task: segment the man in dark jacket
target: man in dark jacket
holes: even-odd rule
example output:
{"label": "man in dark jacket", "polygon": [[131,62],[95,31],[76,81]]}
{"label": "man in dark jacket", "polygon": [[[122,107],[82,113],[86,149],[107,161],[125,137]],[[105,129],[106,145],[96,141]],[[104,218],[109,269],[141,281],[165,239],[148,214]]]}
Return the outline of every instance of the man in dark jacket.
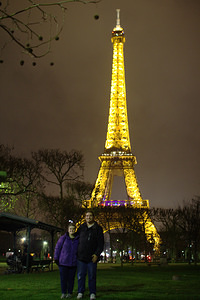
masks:
{"label": "man in dark jacket", "polygon": [[101,252],[103,251],[104,243],[104,237],[102,227],[98,223],[94,221],[94,215],[92,211],[87,211],[85,217],[86,222],[81,225],[78,230],[79,239],[78,252],[77,272],[78,280],[78,294],[77,299],[82,299],[85,289],[85,282],[87,271],[88,273],[88,284],[90,292],[90,300],[96,299],[96,279],[97,261],[99,260]]}

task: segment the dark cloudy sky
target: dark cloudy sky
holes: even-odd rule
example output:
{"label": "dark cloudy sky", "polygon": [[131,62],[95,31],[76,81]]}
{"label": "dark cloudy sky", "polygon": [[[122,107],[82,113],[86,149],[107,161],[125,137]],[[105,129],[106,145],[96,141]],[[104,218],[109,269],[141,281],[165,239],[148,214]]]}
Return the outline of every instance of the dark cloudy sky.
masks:
{"label": "dark cloudy sky", "polygon": [[[100,164],[97,157],[103,153],[107,127],[111,75],[112,53],[111,33],[116,23],[116,8],[121,8],[121,25],[125,31],[126,41],[124,49],[129,126],[132,151],[138,160],[135,170],[141,192],[144,199],[149,199],[151,207],[173,207],[200,194],[200,51],[200,0],[103,0],[97,5],[70,4],[66,16],[66,23],[59,42],[53,44],[53,52],[38,62],[34,68],[30,59],[25,57],[12,43],[3,54],[4,63],[0,67],[0,129],[0,143],[13,145],[19,154],[26,155],[41,148],[59,148],[63,150],[79,149],[83,151],[85,158],[85,180],[95,183]],[[25,59],[25,64],[22,68],[19,64],[20,59]],[[95,13],[100,16],[98,21],[94,20]],[[55,63],[54,68],[49,65],[50,61]]]}

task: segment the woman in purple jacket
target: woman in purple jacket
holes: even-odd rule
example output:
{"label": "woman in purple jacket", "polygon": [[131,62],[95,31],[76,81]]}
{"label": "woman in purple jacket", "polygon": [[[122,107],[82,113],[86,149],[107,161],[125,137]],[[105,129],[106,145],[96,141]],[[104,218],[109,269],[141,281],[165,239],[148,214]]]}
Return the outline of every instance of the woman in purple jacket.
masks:
{"label": "woman in purple jacket", "polygon": [[61,289],[62,292],[61,299],[67,298],[71,298],[73,290],[74,284],[75,275],[77,266],[77,250],[79,241],[79,237],[75,236],[75,232],[76,228],[74,224],[69,224],[68,227],[68,231],[64,235],[60,237],[57,243],[55,248],[54,259],[59,268],[60,273]]}

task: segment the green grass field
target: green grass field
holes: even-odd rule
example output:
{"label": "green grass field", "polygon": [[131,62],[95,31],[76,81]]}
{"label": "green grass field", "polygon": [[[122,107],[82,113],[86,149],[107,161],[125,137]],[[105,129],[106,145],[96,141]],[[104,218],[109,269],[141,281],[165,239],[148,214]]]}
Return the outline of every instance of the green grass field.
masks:
{"label": "green grass field", "polygon": [[[200,266],[191,266],[184,264],[171,264],[167,266],[147,266],[146,264],[126,265],[122,266],[111,264],[98,264],[97,287],[97,299],[102,300],[108,299],[113,300],[140,299],[144,300],[167,299],[173,300],[174,299],[180,300],[185,299],[200,299]],[[11,299],[20,300],[28,299],[33,300],[43,300],[60,299],[60,283],[59,272],[56,266],[53,272],[46,271],[37,272],[35,271],[29,274],[16,274],[4,275],[6,264],[1,262],[0,267],[0,299],[3,300]],[[74,294],[72,299],[76,299],[77,291],[77,280],[75,284]],[[88,288],[83,299],[89,299]]]}

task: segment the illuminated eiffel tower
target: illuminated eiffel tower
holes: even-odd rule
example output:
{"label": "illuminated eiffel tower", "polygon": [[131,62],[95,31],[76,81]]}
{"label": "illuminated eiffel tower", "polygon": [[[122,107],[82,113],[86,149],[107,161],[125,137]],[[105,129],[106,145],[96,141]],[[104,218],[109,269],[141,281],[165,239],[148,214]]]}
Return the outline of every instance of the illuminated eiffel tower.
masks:
{"label": "illuminated eiffel tower", "polygon": [[[140,208],[149,209],[149,200],[143,200],[139,189],[134,169],[134,165],[136,164],[136,157],[131,153],[131,149],[128,124],[125,81],[124,58],[123,50],[125,39],[123,28],[120,25],[120,10],[117,8],[117,19],[116,26],[113,30],[111,40],[113,44],[112,78],[111,85],[110,102],[108,126],[104,152],[99,158],[101,165],[93,192],[90,200],[86,201],[89,208],[100,206],[126,206],[134,208]],[[110,200],[114,176],[124,176],[127,195],[127,200]],[[155,227],[150,218],[148,218],[145,227],[145,234],[154,239],[156,245],[158,246],[160,239]],[[117,226],[115,220],[112,227],[113,229]]]}

